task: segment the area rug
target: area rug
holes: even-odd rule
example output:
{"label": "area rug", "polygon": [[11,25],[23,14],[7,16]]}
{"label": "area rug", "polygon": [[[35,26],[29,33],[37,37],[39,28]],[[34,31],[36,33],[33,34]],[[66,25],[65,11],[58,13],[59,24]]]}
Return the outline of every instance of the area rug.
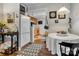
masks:
{"label": "area rug", "polygon": [[38,56],[38,54],[43,47],[43,45],[41,44],[31,44],[31,45],[25,48],[24,50],[20,51],[20,53],[16,56]]}

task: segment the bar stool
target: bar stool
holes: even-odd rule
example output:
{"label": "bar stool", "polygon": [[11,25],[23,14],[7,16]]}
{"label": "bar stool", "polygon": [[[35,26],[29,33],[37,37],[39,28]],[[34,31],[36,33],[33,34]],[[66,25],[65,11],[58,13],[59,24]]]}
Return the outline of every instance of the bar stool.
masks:
{"label": "bar stool", "polygon": [[[78,46],[79,48],[79,43],[73,43],[61,42],[62,43],[58,43],[60,44],[60,48],[61,56],[71,56],[78,56],[79,52]],[[62,46],[65,47],[65,51],[63,53]],[[67,54],[66,50],[67,52],[67,47],[70,49],[68,54]],[[75,55],[74,54],[74,49],[77,48],[76,53]]]}

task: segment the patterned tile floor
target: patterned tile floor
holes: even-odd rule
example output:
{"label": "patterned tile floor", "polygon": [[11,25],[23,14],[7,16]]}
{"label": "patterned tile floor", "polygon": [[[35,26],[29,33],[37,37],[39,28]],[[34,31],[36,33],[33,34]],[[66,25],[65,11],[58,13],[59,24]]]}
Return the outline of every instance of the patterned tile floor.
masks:
{"label": "patterned tile floor", "polygon": [[38,45],[40,44],[35,44],[35,45],[31,43],[29,44],[24,46],[21,51],[17,51],[14,53],[10,55],[8,55],[0,54],[0,56],[53,56],[48,50],[46,47],[46,44],[42,44]]}
{"label": "patterned tile floor", "polygon": [[30,45],[21,51],[17,56],[38,56],[38,54],[43,47],[43,45],[41,44],[32,44]]}

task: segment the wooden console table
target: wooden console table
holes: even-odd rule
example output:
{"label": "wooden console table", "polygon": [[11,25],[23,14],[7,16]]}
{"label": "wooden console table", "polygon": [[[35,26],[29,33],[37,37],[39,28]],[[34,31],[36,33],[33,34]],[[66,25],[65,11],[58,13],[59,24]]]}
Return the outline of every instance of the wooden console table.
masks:
{"label": "wooden console table", "polygon": [[17,37],[16,45],[17,45],[16,47],[18,51],[18,44],[19,44],[18,41],[19,41],[18,38],[18,32],[8,32],[6,33],[0,32],[0,34],[2,37],[2,42],[3,44],[5,39],[4,38],[5,35],[10,35],[11,37],[11,53],[13,53],[13,36],[16,35]]}

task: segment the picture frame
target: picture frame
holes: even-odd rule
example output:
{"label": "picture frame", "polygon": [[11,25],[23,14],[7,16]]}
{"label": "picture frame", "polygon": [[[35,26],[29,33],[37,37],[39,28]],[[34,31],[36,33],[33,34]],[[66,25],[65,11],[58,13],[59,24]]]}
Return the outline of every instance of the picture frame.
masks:
{"label": "picture frame", "polygon": [[42,21],[38,21],[38,24],[42,24]]}
{"label": "picture frame", "polygon": [[55,20],[55,23],[59,23],[59,21],[57,20]]}
{"label": "picture frame", "polygon": [[60,14],[62,15],[58,15],[58,19],[65,19],[66,17],[66,15],[64,14]]}
{"label": "picture frame", "polygon": [[25,9],[26,10],[24,5],[21,5],[20,3],[20,14],[25,15],[25,11],[26,13]]}
{"label": "picture frame", "polygon": [[7,13],[7,23],[14,23],[15,19],[15,13],[13,12],[11,13]]}
{"label": "picture frame", "polygon": [[57,16],[57,12],[55,11],[50,11],[49,13],[49,17],[50,19],[58,17]]}

